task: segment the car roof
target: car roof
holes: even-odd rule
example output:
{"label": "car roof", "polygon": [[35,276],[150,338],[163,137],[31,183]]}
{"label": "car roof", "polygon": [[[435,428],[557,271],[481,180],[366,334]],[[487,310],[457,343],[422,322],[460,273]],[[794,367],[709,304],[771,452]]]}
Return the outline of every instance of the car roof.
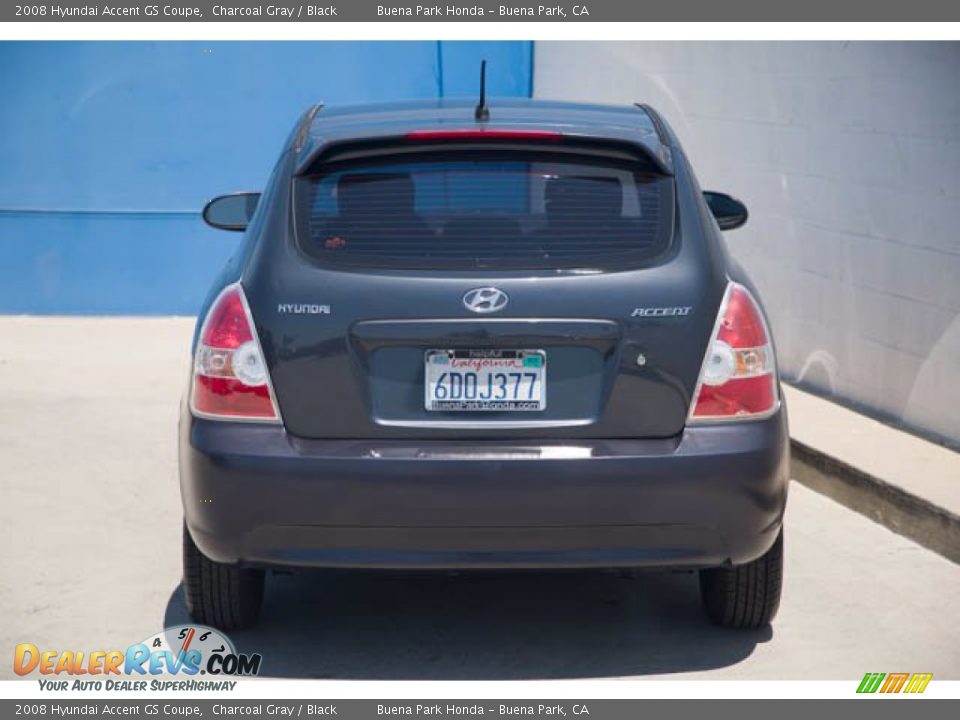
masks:
{"label": "car roof", "polygon": [[622,106],[497,97],[486,100],[490,119],[478,122],[474,116],[477,98],[443,98],[351,106],[315,106],[305,116],[293,149],[299,153],[298,170],[304,169],[325,148],[337,143],[402,136],[410,132],[440,130],[530,130],[559,132],[567,136],[617,141],[639,145],[668,172],[672,171],[668,143],[657,119],[645,105]]}

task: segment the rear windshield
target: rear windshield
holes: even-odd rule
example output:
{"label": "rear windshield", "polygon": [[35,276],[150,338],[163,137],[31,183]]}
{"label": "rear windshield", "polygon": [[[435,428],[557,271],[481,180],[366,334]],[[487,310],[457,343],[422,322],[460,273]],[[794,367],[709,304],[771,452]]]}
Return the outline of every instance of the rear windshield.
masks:
{"label": "rear windshield", "polygon": [[427,153],[323,165],[323,172],[299,180],[296,190],[298,237],[304,251],[325,263],[405,268],[579,268],[612,269],[645,262],[661,254],[669,244],[673,226],[673,181],[642,161],[544,153],[475,151],[455,153]]}

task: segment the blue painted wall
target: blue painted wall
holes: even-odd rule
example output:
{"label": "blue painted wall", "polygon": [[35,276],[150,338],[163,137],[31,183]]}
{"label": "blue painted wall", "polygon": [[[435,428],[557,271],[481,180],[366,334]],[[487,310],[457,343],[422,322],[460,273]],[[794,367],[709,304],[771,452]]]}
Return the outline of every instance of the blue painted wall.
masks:
{"label": "blue painted wall", "polygon": [[488,94],[528,96],[531,85],[532,44],[523,42],[175,43],[3,43],[0,49],[0,313],[91,314],[195,314],[211,280],[239,242],[238,234],[213,231],[202,224],[198,212],[205,200],[219,192],[262,187],[290,128],[303,110],[318,99],[330,105],[381,100],[476,94],[480,58],[488,58]]}

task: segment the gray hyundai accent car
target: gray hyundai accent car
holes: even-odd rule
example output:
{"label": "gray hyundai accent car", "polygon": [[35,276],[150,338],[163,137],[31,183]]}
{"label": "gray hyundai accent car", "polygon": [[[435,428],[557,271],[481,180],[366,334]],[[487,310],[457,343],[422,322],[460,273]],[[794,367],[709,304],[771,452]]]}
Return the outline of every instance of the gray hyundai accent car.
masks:
{"label": "gray hyundai accent car", "polygon": [[728,195],[702,192],[674,133],[653,109],[518,100],[430,101],[362,107],[310,108],[290,134],[264,192],[220,196],[203,210],[209,225],[246,232],[240,248],[214,284],[200,315],[194,342],[192,371],[180,421],[180,478],[185,519],[183,586],[188,610],[197,621],[229,630],[249,626],[260,613],[266,570],[279,567],[453,569],[488,568],[676,568],[697,570],[706,613],[718,624],[749,629],[769,623],[780,605],[783,518],[787,492],[788,436],[770,330],[751,280],[727,253],[720,232],[746,222],[746,207]]}

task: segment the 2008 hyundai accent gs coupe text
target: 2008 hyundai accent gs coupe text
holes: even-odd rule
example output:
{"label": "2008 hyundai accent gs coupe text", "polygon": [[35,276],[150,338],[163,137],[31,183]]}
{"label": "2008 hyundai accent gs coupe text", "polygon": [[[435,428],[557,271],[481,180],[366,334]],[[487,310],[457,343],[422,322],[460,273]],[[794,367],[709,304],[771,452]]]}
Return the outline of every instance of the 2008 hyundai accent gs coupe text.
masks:
{"label": "2008 hyundai accent gs coupe text", "polygon": [[180,422],[180,477],[185,516],[183,584],[188,610],[197,621],[226,629],[248,626],[259,616],[266,570],[273,567],[500,568],[674,567],[699,570],[704,609],[717,624],[755,628],[774,618],[780,598],[788,439],[770,332],[752,283],[725,250],[720,231],[744,224],[747,209],[729,195],[702,193],[674,133],[653,109],[507,100],[483,104],[445,100],[341,109],[311,108],[294,128],[264,192],[223,196],[208,203],[203,216],[213,226],[246,231],[243,243],[210,292],[195,333],[192,372]]}

